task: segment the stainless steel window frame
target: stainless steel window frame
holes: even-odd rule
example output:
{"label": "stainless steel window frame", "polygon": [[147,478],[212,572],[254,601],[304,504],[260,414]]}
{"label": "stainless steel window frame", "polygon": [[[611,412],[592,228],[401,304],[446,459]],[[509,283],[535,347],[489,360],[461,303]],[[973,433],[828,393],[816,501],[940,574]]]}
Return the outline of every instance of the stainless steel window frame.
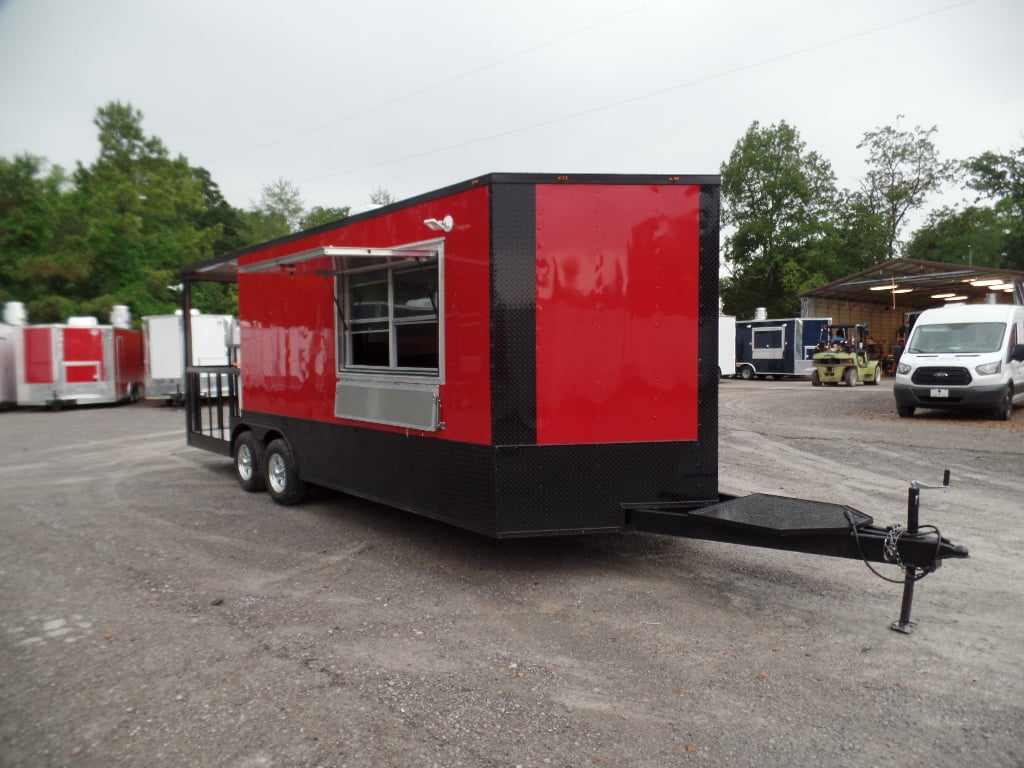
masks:
{"label": "stainless steel window frame", "polygon": [[[362,249],[366,252],[343,254],[344,259],[356,259],[369,256],[383,258],[384,262],[349,267],[347,261],[336,260],[334,273],[335,279],[334,290],[340,312],[335,312],[338,370],[339,379],[350,378],[358,380],[370,377],[376,381],[443,384],[445,379],[444,366],[445,355],[444,278],[444,239],[440,238],[383,249]],[[393,259],[406,259],[410,256],[436,260],[438,292],[437,301],[438,369],[404,368],[396,366],[397,355],[395,326],[403,323],[394,316]],[[350,340],[351,322],[350,293],[347,288],[347,276],[386,269],[388,270],[388,305],[389,367],[352,365]]]}
{"label": "stainless steel window frame", "polygon": [[[785,326],[765,326],[752,329],[751,343],[752,345],[752,358],[756,360],[783,359],[784,350],[786,346],[785,331]],[[758,335],[762,334],[777,333],[779,334],[780,346],[776,347],[758,347]]]}

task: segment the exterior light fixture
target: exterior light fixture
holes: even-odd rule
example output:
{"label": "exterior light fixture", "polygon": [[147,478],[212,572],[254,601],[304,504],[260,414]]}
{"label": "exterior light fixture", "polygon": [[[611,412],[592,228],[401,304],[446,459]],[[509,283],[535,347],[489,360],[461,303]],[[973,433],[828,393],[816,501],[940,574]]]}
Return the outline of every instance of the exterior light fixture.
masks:
{"label": "exterior light fixture", "polygon": [[888,291],[893,290],[893,285],[880,285],[878,286],[873,286],[868,289],[871,291]]}
{"label": "exterior light fixture", "polygon": [[453,217],[450,215],[446,215],[441,219],[429,218],[424,220],[423,224],[432,230],[439,231],[450,232],[454,225]]}
{"label": "exterior light fixture", "polygon": [[965,301],[969,298],[965,295],[957,295],[946,298],[945,301],[950,302]]}
{"label": "exterior light fixture", "polygon": [[948,299],[953,297],[957,294],[953,293],[940,293],[931,295],[931,298],[936,299]]}
{"label": "exterior light fixture", "polygon": [[912,288],[900,288],[894,289],[892,291],[893,294],[903,294],[911,292],[915,289]]}
{"label": "exterior light fixture", "polygon": [[970,283],[973,287],[984,287],[1001,284],[1003,281],[1002,279],[994,278],[992,279],[985,279],[971,280]]}

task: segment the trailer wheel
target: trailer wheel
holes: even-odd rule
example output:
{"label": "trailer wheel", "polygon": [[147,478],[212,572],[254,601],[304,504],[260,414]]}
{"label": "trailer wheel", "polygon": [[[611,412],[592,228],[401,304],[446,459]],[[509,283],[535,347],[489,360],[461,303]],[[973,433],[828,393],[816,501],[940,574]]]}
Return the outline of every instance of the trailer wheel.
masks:
{"label": "trailer wheel", "polygon": [[857,369],[851,366],[846,369],[843,375],[843,379],[847,386],[853,387],[857,384],[859,379]]}
{"label": "trailer wheel", "polygon": [[265,482],[263,474],[263,452],[262,447],[251,432],[246,431],[239,435],[236,441],[235,452],[235,465],[237,477],[241,488],[247,492],[253,493],[265,490]]}
{"label": "trailer wheel", "polygon": [[296,504],[302,499],[304,492],[304,483],[298,476],[293,455],[286,441],[282,439],[275,439],[267,446],[264,463],[266,485],[268,492],[274,501],[285,506]]}
{"label": "trailer wheel", "polygon": [[748,365],[742,365],[739,370],[739,375],[741,379],[749,381],[754,378],[754,371],[752,367]]}
{"label": "trailer wheel", "polygon": [[815,368],[811,374],[811,380],[812,386],[818,387],[823,386],[817,369]]}

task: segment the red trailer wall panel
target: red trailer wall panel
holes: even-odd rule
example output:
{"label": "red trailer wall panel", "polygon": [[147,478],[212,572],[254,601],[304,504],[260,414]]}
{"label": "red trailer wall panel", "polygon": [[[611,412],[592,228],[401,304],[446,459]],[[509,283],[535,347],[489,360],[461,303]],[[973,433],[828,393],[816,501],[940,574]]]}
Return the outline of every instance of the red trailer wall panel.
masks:
{"label": "red trailer wall panel", "polygon": [[595,185],[589,186],[537,185],[536,399],[538,444],[614,443],[697,439],[698,375],[699,187]]}
{"label": "red trailer wall panel", "polygon": [[[440,388],[445,431],[419,435],[488,445],[491,438],[490,397],[489,216],[487,187],[480,187],[426,202],[385,215],[319,232],[261,250],[257,256],[241,259],[242,266],[324,246],[351,247],[391,247],[426,241],[436,234],[424,227],[423,219],[453,216],[455,228],[445,235],[444,258],[445,381]],[[239,315],[244,354],[241,371],[246,410],[314,420],[357,424],[364,428],[405,432],[400,428],[342,420],[333,417],[337,364],[334,299],[332,278],[298,273],[284,280],[278,273],[243,273],[239,275]]]}
{"label": "red trailer wall panel", "polygon": [[67,383],[87,383],[105,380],[103,334],[99,328],[88,328],[66,327],[62,329],[63,337],[63,360],[65,367]]}
{"label": "red trailer wall panel", "polygon": [[140,386],[144,379],[144,362],[142,332],[120,328],[113,328],[113,335],[115,346],[115,362],[117,370],[116,377],[116,382],[118,394],[126,393],[130,384],[134,383]]}
{"label": "red trailer wall panel", "polygon": [[49,384],[54,383],[53,339],[52,335],[53,329],[48,327],[26,327],[22,329],[23,335],[23,348],[26,384]]}

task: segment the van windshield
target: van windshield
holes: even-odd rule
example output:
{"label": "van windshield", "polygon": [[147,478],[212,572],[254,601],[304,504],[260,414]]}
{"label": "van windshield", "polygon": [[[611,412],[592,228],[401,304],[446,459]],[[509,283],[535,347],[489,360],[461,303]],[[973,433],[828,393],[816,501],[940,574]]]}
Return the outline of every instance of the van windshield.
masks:
{"label": "van windshield", "polygon": [[956,353],[977,353],[994,352],[1001,349],[1003,336],[1007,327],[1005,323],[995,322],[974,322],[970,323],[952,323],[916,325],[906,351],[917,354]]}

